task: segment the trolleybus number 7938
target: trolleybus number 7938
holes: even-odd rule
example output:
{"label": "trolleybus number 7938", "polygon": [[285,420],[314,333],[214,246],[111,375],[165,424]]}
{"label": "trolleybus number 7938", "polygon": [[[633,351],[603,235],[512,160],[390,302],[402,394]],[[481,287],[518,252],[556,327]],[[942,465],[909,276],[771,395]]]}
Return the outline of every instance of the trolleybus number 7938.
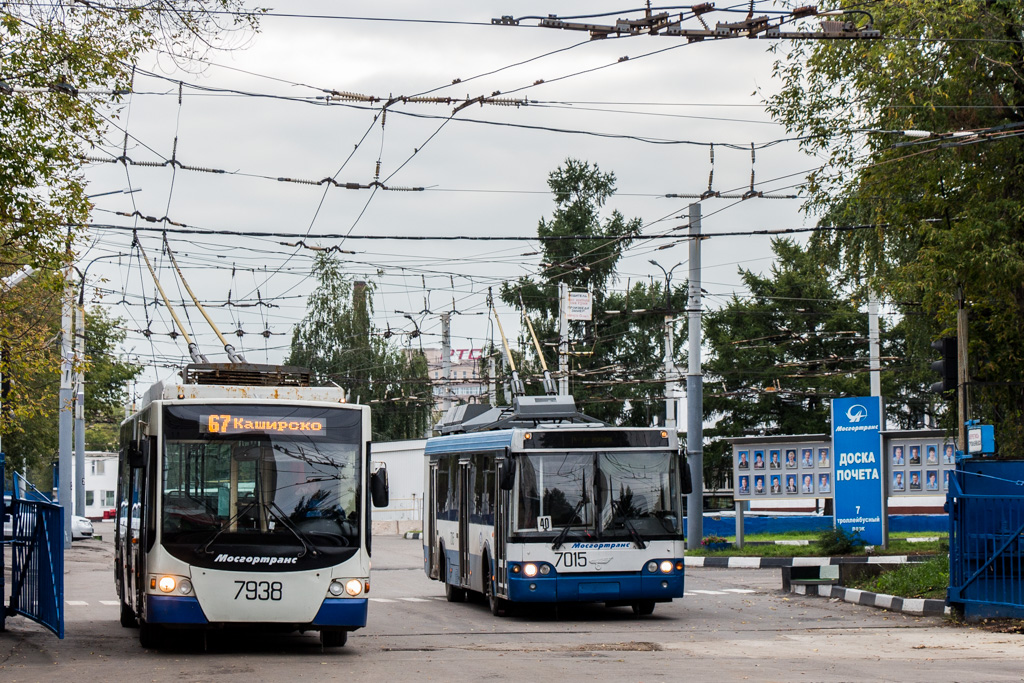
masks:
{"label": "trolleybus number 7938", "polygon": [[263,601],[267,600],[278,601],[282,600],[282,583],[277,581],[272,582],[264,581],[243,581],[239,580],[234,582],[239,588],[234,597],[235,601],[244,594],[245,600],[258,600]]}

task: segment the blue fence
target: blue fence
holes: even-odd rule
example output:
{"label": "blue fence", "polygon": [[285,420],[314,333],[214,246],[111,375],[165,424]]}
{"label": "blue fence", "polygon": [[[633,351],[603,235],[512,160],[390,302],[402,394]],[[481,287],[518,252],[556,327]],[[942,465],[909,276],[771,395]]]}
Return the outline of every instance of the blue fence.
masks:
{"label": "blue fence", "polygon": [[[8,512],[12,518],[12,537],[3,544],[11,546],[10,605],[4,606],[3,557],[0,553],[0,631],[4,628],[5,616],[18,614],[26,617],[49,629],[60,638],[64,638],[64,555],[63,512],[60,506],[48,502],[24,500],[14,497],[7,508],[0,502],[0,512]],[[0,453],[0,481],[3,481],[4,458]]]}
{"label": "blue fence", "polygon": [[989,462],[967,459],[960,464],[950,485],[948,496],[950,539],[950,583],[948,591],[948,603],[969,619],[1003,617],[1024,618],[1024,551],[1021,546],[1024,535],[1024,461],[995,461]]}

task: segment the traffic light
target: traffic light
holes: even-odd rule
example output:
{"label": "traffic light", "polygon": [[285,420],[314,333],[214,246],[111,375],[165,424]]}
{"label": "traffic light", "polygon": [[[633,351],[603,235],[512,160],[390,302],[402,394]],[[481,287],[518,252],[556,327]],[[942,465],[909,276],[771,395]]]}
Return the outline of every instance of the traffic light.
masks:
{"label": "traffic light", "polygon": [[943,393],[955,390],[958,385],[958,346],[956,337],[949,337],[939,339],[931,343],[931,347],[940,352],[942,359],[931,363],[930,368],[942,377],[941,381],[933,383],[930,387],[930,391],[934,393]]}

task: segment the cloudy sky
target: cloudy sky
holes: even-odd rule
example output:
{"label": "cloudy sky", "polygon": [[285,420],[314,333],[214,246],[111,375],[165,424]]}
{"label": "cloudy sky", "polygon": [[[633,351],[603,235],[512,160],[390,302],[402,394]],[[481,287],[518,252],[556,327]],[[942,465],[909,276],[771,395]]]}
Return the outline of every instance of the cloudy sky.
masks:
{"label": "cloudy sky", "polygon": [[[185,325],[212,362],[226,361],[222,346],[191,303],[162,248],[161,224],[124,214],[170,219],[168,241],[190,285],[218,325],[250,362],[281,362],[313,284],[308,275],[315,251],[294,244],[340,248],[348,274],[377,284],[375,325],[405,334],[419,326],[422,337],[398,336],[407,344],[440,346],[440,312],[453,310],[453,348],[479,347],[490,336],[485,304],[488,288],[540,270],[536,241],[415,241],[379,239],[397,236],[535,236],[538,220],[552,212],[546,176],[568,157],[587,160],[616,175],[619,189],[608,208],[644,220],[644,236],[656,237],[684,225],[689,199],[664,195],[698,195],[709,188],[724,194],[741,194],[751,187],[766,194],[793,195],[804,173],[816,165],[763,110],[763,97],[775,91],[769,41],[738,39],[688,44],[681,38],[643,36],[590,41],[587,33],[537,28],[537,19],[523,19],[520,26],[491,25],[491,18],[610,12],[595,24],[642,15],[629,4],[545,2],[292,2],[271,11],[301,16],[264,16],[259,34],[230,38],[234,50],[208,53],[204,63],[184,71],[166,56],[152,55],[141,62],[132,93],[113,119],[107,147],[93,150],[87,172],[95,204],[91,240],[82,248],[81,267],[89,266],[89,288],[130,330],[125,350],[149,366],[144,382],[169,375],[188,359],[185,342],[169,335],[174,326],[132,241],[133,227]],[[701,203],[704,233],[804,227],[814,222],[800,212],[799,199],[708,199]],[[703,280],[710,308],[743,291],[736,273],[740,267],[763,271],[770,267],[769,237],[742,236],[705,241]],[[664,239],[638,240],[620,264],[618,288],[662,273],[647,261],[677,268],[677,283],[685,279],[687,244]],[[384,99],[422,95],[463,99],[502,93],[520,106],[472,105],[452,114],[456,104],[398,103],[382,118],[380,102],[324,100],[332,90]],[[279,178],[367,185],[378,179],[393,190],[354,189],[283,181]],[[517,328],[517,312],[498,306],[506,330]],[[742,13],[709,15],[709,22],[742,20],[748,3]],[[216,174],[163,164],[172,158],[185,166],[224,171]],[[99,162],[126,154],[132,165]],[[777,9],[772,2],[755,2],[759,13]]]}

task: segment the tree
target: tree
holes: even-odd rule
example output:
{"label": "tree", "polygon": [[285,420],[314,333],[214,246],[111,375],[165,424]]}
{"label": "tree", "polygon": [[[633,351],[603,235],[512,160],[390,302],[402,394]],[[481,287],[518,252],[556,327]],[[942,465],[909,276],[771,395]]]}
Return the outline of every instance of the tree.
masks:
{"label": "tree", "polygon": [[115,355],[116,350],[124,340],[127,334],[120,319],[110,317],[105,310],[97,306],[86,312],[85,331],[85,351],[86,355],[84,416],[86,424],[86,450],[116,451],[119,440],[118,427],[123,417],[123,412],[127,397],[126,385],[140,375],[144,366]]}
{"label": "tree", "polygon": [[426,360],[422,353],[407,353],[391,346],[389,340],[371,328],[373,286],[364,282],[353,282],[343,274],[341,262],[331,254],[317,253],[313,274],[318,284],[307,303],[307,314],[294,330],[288,363],[309,368],[318,382],[342,385],[353,399],[372,405],[371,420],[374,440],[422,438],[429,428],[433,401]]}
{"label": "tree", "polygon": [[[565,283],[572,290],[586,290],[592,293],[593,320],[588,322],[570,322],[571,352],[571,391],[580,407],[592,416],[611,422],[635,419],[644,411],[633,405],[634,413],[627,410],[626,397],[639,396],[642,405],[644,392],[625,382],[640,377],[649,378],[651,374],[623,362],[652,351],[651,335],[624,338],[626,332],[636,332],[641,318],[624,316],[609,325],[605,311],[613,306],[625,310],[629,296],[617,297],[607,291],[616,279],[616,265],[641,227],[640,219],[627,220],[616,210],[602,219],[601,210],[615,191],[615,176],[583,161],[569,159],[549,175],[548,184],[554,194],[555,209],[550,220],[540,219],[536,234],[542,239],[543,271],[539,279],[525,277],[502,286],[501,297],[506,304],[522,308],[531,318],[539,338],[551,348],[557,348],[558,333],[559,283]],[[642,287],[633,292],[634,299],[645,297],[655,302],[664,296],[655,285],[646,290]],[[545,356],[549,368],[557,369],[557,350]],[[649,315],[645,321],[649,328],[659,316]],[[641,362],[649,365],[651,356],[646,355]]]}
{"label": "tree", "polygon": [[768,278],[742,268],[739,272],[750,296],[734,296],[723,308],[706,313],[704,321],[705,342],[710,350],[705,362],[704,419],[716,423],[704,433],[711,441],[704,454],[709,481],[719,480],[731,462],[729,446],[722,438],[762,433],[781,434],[829,433],[830,399],[868,394],[868,369],[867,318],[830,280],[813,253],[786,239],[775,239],[771,245],[776,258]]}
{"label": "tree", "polygon": [[[969,325],[972,416],[995,424],[1002,451],[1020,455],[1024,446],[1024,353],[1024,139],[1019,135],[1024,105],[1024,9],[1018,1],[933,0],[884,0],[867,6],[881,34],[899,39],[872,41],[824,41],[790,44],[774,68],[784,87],[768,101],[769,111],[793,133],[803,136],[806,151],[827,158],[827,163],[808,177],[809,208],[820,213],[823,224],[869,226],[861,229],[820,233],[817,239],[846,280],[868,286],[903,308],[907,337],[918,343],[954,332],[958,293],[962,292],[971,314]],[[931,360],[926,349],[913,352],[923,365]],[[866,13],[858,10],[844,18],[861,21]],[[903,130],[924,138],[896,137]],[[956,422],[951,410],[946,425]]]}

